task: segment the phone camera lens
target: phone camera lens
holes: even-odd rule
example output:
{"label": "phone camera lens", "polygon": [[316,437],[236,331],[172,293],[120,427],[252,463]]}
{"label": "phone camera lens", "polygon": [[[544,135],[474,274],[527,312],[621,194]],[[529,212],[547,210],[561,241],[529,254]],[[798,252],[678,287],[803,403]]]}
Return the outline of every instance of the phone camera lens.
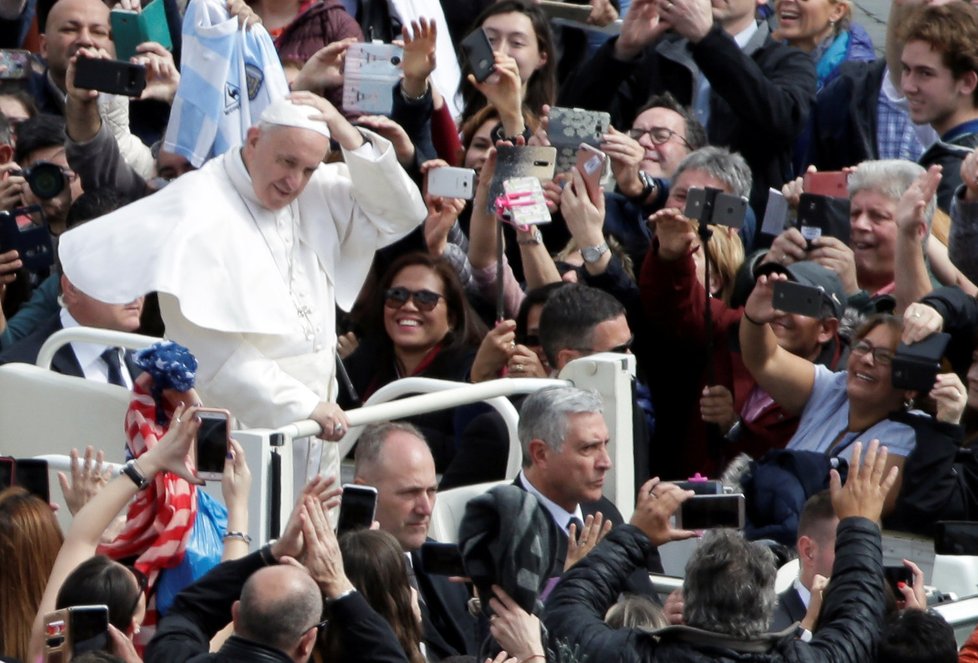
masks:
{"label": "phone camera lens", "polygon": [[397,56],[392,56],[391,60],[391,64],[395,66],[399,65],[401,62],[401,58]]}

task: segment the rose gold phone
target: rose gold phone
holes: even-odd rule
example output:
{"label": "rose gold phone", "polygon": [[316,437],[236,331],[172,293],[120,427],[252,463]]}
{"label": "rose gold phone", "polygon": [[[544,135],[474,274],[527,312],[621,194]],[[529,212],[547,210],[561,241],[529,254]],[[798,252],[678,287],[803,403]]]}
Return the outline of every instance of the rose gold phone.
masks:
{"label": "rose gold phone", "polygon": [[583,177],[588,194],[593,200],[601,191],[601,179],[604,173],[607,155],[601,151],[583,142],[579,147],[577,154],[576,167]]}

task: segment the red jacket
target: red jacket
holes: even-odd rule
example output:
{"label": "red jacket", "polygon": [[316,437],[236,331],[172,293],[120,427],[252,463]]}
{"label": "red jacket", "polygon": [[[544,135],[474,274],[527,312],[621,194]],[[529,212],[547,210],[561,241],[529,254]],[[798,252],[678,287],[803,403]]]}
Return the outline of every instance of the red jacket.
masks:
{"label": "red jacket", "polygon": [[[657,255],[658,243],[654,240],[643,263],[639,283],[644,310],[653,334],[651,341],[661,347],[648,349],[657,358],[648,375],[656,413],[656,438],[653,451],[653,467],[663,460],[672,478],[685,478],[697,471],[711,477],[717,477],[728,461],[743,451],[758,459],[768,449],[783,448],[797,428],[798,416],[786,414],[773,400],[750,422],[742,421],[739,439],[733,443],[722,438],[725,432],[708,425],[701,420],[699,401],[707,380],[708,360],[713,363],[715,384],[725,386],[733,395],[735,412],[741,413],[756,383],[744,364],[739,351],[739,323],[744,309],[731,309],[719,299],[710,299],[713,322],[712,355],[708,358],[705,353],[708,339],[704,316],[705,290],[697,281],[692,255],[670,262],[661,260]],[[837,335],[822,354],[829,359],[822,361],[833,369],[838,362],[842,345]]]}

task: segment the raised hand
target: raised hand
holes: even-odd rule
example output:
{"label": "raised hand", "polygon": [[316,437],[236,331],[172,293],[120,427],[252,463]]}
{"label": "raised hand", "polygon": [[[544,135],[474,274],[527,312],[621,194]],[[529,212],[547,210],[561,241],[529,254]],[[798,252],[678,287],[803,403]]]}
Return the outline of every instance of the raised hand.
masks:
{"label": "raised hand", "polygon": [[884,474],[887,460],[887,448],[881,445],[879,440],[871,440],[863,459],[863,442],[856,442],[853,446],[853,450],[846,482],[842,485],[839,473],[834,469],[830,471],[830,485],[831,497],[835,512],[840,520],[850,517],[863,517],[875,522],[879,521],[887,494],[896,482],[899,468],[894,467]]}

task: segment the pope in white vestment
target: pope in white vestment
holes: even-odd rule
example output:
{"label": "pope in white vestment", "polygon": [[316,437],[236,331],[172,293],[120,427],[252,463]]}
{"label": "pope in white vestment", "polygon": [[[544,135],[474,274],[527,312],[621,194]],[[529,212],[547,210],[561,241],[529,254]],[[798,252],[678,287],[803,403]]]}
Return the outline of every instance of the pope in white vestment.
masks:
{"label": "pope in white vestment", "polygon": [[[272,428],[311,417],[323,425],[325,439],[340,439],[347,419],[335,404],[335,304],[348,311],[366,278],[375,250],[396,241],[422,222],[427,211],[417,187],[399,165],[390,142],[378,135],[352,127],[327,101],[310,93],[295,93],[290,100],[273,103],[249,132],[246,144],[206,163],[200,170],[183,176],[159,192],[62,235],[59,252],[64,273],[82,292],[109,303],[127,302],[150,291],[158,291],[167,337],[187,346],[199,359],[197,390],[208,407],[225,407],[246,426]],[[330,134],[342,146],[345,163],[322,164]]]}

